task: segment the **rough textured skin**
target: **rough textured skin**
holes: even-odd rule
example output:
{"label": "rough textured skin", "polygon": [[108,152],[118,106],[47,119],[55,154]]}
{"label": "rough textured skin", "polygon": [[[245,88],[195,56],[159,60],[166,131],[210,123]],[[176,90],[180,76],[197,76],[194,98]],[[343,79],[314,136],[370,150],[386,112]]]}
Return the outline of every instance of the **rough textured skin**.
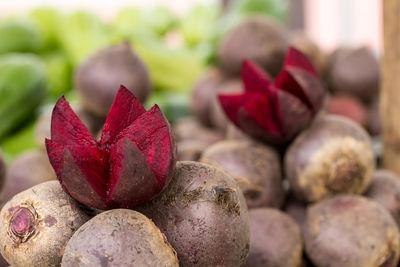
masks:
{"label": "rough textured skin", "polygon": [[52,167],[49,162],[47,155],[42,151],[29,151],[25,152],[16,158],[9,166],[7,170],[4,187],[0,194],[0,202],[5,202],[11,199],[15,195],[31,187],[47,181],[56,179],[56,175]]}
{"label": "rough textured skin", "polygon": [[6,166],[3,156],[1,149],[0,151],[0,192],[1,192],[3,187],[6,173]]}
{"label": "rough textured skin", "polygon": [[229,140],[216,143],[203,152],[200,161],[206,163],[221,167],[230,173],[238,183],[246,199],[248,208],[265,207],[275,207],[279,208],[282,205],[284,197],[284,191],[282,186],[281,167],[279,156],[275,150],[265,145],[255,142],[235,140]]}
{"label": "rough textured skin", "polygon": [[146,100],[152,89],[147,69],[143,62],[132,50],[128,41],[120,44],[114,45],[103,49],[97,52],[87,59],[77,70],[75,78],[75,85],[85,107],[94,114],[101,117],[106,116],[116,94],[119,86],[123,84],[133,92],[142,104]]}
{"label": "rough textured skin", "polygon": [[158,266],[166,267],[179,266],[175,250],[170,245],[163,235],[153,222],[143,215],[135,211],[126,209],[116,209],[104,212],[96,216],[83,225],[72,237],[68,243],[63,257],[61,266],[69,267],[74,266],[80,267],[87,266],[107,266],[112,267],[135,266]]}
{"label": "rough textured skin", "polygon": [[223,81],[224,77],[222,73],[219,69],[215,68],[211,68],[197,81],[192,91],[190,108],[193,114],[203,125],[207,126],[211,126],[211,116],[210,112],[211,104],[211,100],[214,96],[218,88]]}
{"label": "rough textured skin", "polygon": [[250,252],[245,267],[300,267],[302,262],[302,253],[303,247],[302,242],[301,231],[295,222],[289,216],[278,210],[270,208],[258,208],[249,211],[251,241],[250,242]]}
{"label": "rough textured skin", "polygon": [[335,92],[339,92],[351,94],[367,102],[374,100],[377,96],[379,91],[380,71],[378,62],[372,51],[366,47],[363,47],[355,49],[348,48],[335,51],[332,57],[329,66],[328,78],[331,89]]}
{"label": "rough textured skin", "polygon": [[59,266],[63,255],[66,244],[76,230],[90,218],[78,207],[78,203],[66,194],[62,189],[58,181],[49,181],[44,183],[37,185],[13,197],[2,209],[0,215],[0,251],[3,256],[11,265],[16,267],[41,266]]}
{"label": "rough textured skin", "polygon": [[225,172],[211,165],[195,162],[186,161],[177,163],[174,179],[164,192],[157,198],[140,210],[154,221],[154,222],[166,236],[168,240],[177,252],[180,266],[224,266],[228,267],[243,266],[248,255],[250,238],[249,233],[249,222],[247,208],[244,197],[235,181]]}
{"label": "rough textured skin", "polygon": [[372,178],[371,183],[368,189],[364,195],[369,198],[377,202],[387,209],[391,214],[396,221],[400,227],[400,177],[394,173],[386,170],[381,169],[374,172]]}
{"label": "rough textured skin", "polygon": [[256,62],[273,75],[277,75],[283,64],[284,58],[288,44],[283,29],[277,24],[263,17],[254,16],[244,20],[230,31],[222,40],[219,45],[218,52],[218,59],[221,67],[224,71],[234,75],[240,72],[242,61],[245,59],[249,59]]}
{"label": "rough textured skin", "polygon": [[370,138],[363,128],[347,118],[331,115],[322,117],[295,139],[295,140],[289,147],[285,155],[285,173],[293,192],[298,199],[309,202],[315,202],[327,197],[337,194],[344,193],[361,194],[366,190],[369,184],[375,168],[375,161]]}
{"label": "rough textured skin", "polygon": [[310,207],[307,212],[307,217],[304,234],[305,249],[308,256],[316,266],[345,267],[356,267],[360,266],[367,267],[394,267],[398,265],[400,251],[399,242],[400,235],[396,223],[391,216],[389,212],[377,203],[361,196],[341,195],[328,199],[324,200]]}

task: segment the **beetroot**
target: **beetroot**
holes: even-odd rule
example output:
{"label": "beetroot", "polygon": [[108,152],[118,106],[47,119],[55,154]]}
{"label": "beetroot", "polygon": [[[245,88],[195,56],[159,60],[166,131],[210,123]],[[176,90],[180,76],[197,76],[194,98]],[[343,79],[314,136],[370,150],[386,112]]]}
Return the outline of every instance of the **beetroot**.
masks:
{"label": "beetroot", "polygon": [[254,137],[269,143],[276,144],[281,144],[287,142],[308,125],[323,106],[325,91],[312,65],[302,53],[292,47],[288,52],[283,69],[273,82],[269,75],[256,65],[248,60],[244,62],[242,70],[242,77],[245,90],[244,94],[225,95],[220,94],[219,99],[224,110],[230,120],[244,132]]}
{"label": "beetroot", "polygon": [[266,206],[271,207],[281,207],[284,197],[284,191],[282,186],[281,167],[279,156],[275,150],[267,146],[254,142],[230,140],[231,141],[223,141],[215,144],[204,151],[200,160],[207,163],[220,167],[230,172],[238,183],[246,199],[248,207],[251,208]]}
{"label": "beetroot", "polygon": [[300,201],[296,199],[293,195],[293,194],[289,193],[287,199],[286,199],[284,204],[283,211],[291,217],[299,226],[302,229],[304,225],[306,218],[307,204]]}
{"label": "beetroot", "polygon": [[245,267],[271,267],[275,266],[296,267],[300,267],[302,260],[302,239],[300,229],[290,217],[278,210],[270,208],[258,208],[249,211],[250,227],[251,240],[250,245],[250,251]]}
{"label": "beetroot", "polygon": [[159,194],[168,184],[172,178],[176,160],[176,150],[175,139],[170,126],[167,120],[157,105],[146,111],[140,103],[130,91],[121,86],[115,99],[103,128],[100,142],[94,139],[70,107],[66,100],[62,98],[58,101],[53,111],[51,129],[51,140],[47,139],[46,144],[49,159],[65,191],[81,203],[97,209],[107,209],[119,207],[131,208],[144,203]]}
{"label": "beetroot", "polygon": [[146,100],[151,91],[151,85],[148,72],[145,65],[137,55],[132,50],[128,41],[120,44],[114,45],[103,49],[94,54],[85,61],[77,70],[75,78],[75,86],[80,96],[85,107],[94,114],[100,117],[105,117],[110,108],[117,91],[118,86],[122,84],[126,85],[142,104]]}
{"label": "beetroot", "polygon": [[399,242],[400,238],[398,227],[388,211],[377,203],[360,196],[342,195],[327,199],[322,201],[310,207],[307,212],[307,218],[304,230],[304,242],[307,255],[316,266],[347,267],[359,266],[368,267],[393,267],[397,266],[399,260],[400,248]]}
{"label": "beetroot", "polygon": [[78,203],[64,193],[60,185],[57,181],[50,181],[35,186],[14,196],[2,209],[0,215],[0,252],[10,265],[17,267],[42,266],[59,266],[61,262],[62,257],[66,244],[76,230],[90,218],[78,207]]}
{"label": "beetroot", "polygon": [[186,117],[188,118],[183,118],[177,121],[173,126],[174,131],[177,141],[183,141],[192,140],[199,141],[206,144],[210,145],[216,142],[220,141],[224,139],[223,135],[219,132],[213,129],[203,126],[199,121],[192,117]]}
{"label": "beetroot", "polygon": [[153,222],[141,214],[135,211],[124,209],[116,209],[101,213],[84,224],[71,238],[66,247],[61,266],[67,267],[72,266],[151,266],[179,267],[175,250],[171,247],[163,235]]}
{"label": "beetroot", "polygon": [[339,93],[345,93],[353,95],[367,102],[370,102],[376,98],[379,92],[380,70],[378,61],[372,51],[366,47],[362,47],[358,48],[342,48],[335,51],[330,60],[328,76],[330,86],[333,92]]}
{"label": "beetroot", "polygon": [[361,101],[354,97],[350,95],[346,95],[335,95],[330,97],[327,105],[326,110],[328,114],[340,115],[351,119],[359,124],[363,126],[367,126],[367,109]]}
{"label": "beetroot", "polygon": [[220,70],[216,68],[211,68],[197,81],[192,91],[191,99],[191,103],[190,107],[192,112],[195,116],[203,125],[207,126],[211,126],[211,116],[210,112],[211,106],[211,99],[215,96],[217,89],[224,79],[224,77]]}
{"label": "beetroot", "polygon": [[333,195],[343,193],[361,194],[366,190],[368,186],[375,168],[375,160],[370,138],[364,129],[354,122],[346,118],[333,115],[327,115],[314,122],[312,126],[299,135],[289,147],[286,152],[285,157],[285,173],[290,185],[291,190],[298,199],[308,202],[314,202]]}
{"label": "beetroot", "polygon": [[239,74],[242,62],[245,59],[249,59],[255,62],[274,75],[278,73],[283,63],[285,52],[288,46],[284,30],[279,25],[264,17],[260,16],[253,16],[244,20],[231,30],[221,41],[218,48],[218,55],[219,64],[224,71],[232,75],[236,75]]}
{"label": "beetroot", "polygon": [[18,156],[9,166],[7,172],[4,187],[0,194],[0,202],[5,202],[12,198],[14,195],[40,183],[56,179],[56,175],[52,167],[49,162],[47,155],[42,151],[27,151]]}
{"label": "beetroot", "polygon": [[377,202],[387,209],[390,212],[397,223],[400,227],[400,177],[394,173],[386,170],[381,169],[375,172],[372,177],[371,183],[368,189],[365,193],[365,196]]}
{"label": "beetroot", "polygon": [[249,225],[247,207],[243,195],[234,180],[226,172],[207,164],[187,161],[177,163],[174,178],[171,183],[161,195],[150,203],[140,209],[144,214],[151,218],[154,222],[166,236],[168,240],[177,252],[180,266],[243,266],[246,260],[249,249]]}

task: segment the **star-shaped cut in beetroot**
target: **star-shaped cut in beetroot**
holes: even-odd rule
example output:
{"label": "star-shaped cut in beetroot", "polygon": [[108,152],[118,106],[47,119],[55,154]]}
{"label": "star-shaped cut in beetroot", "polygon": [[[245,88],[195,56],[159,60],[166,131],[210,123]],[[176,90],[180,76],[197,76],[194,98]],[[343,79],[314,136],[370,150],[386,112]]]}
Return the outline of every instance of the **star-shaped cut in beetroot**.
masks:
{"label": "star-shaped cut in beetroot", "polygon": [[124,208],[131,208],[144,203],[156,197],[168,184],[172,179],[177,157],[175,138],[169,123],[160,109],[157,105],[146,111],[136,97],[122,85],[115,98],[102,131],[100,141],[95,140],[74,112],[64,97],[60,98],[53,109],[51,125],[51,139],[46,139],[46,146],[49,159],[64,190],[76,200],[87,206],[99,209]]}
{"label": "star-shaped cut in beetroot", "polygon": [[252,62],[246,59],[243,63],[241,75],[244,86],[244,93],[232,95],[219,95],[220,102],[226,114],[231,121],[243,131],[249,135],[269,143],[278,145],[286,142],[291,139],[309,124],[322,107],[326,93],[324,88],[314,68],[308,59],[299,51],[291,47],[286,56],[284,67],[275,80],[273,80],[268,73]]}

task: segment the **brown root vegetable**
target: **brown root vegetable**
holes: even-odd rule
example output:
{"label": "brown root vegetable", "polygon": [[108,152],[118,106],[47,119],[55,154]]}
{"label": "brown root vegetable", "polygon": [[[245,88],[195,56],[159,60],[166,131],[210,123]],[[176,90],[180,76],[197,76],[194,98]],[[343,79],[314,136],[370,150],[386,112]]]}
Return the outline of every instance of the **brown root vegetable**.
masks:
{"label": "brown root vegetable", "polygon": [[194,87],[192,91],[191,99],[191,103],[190,107],[192,112],[195,116],[203,125],[207,126],[211,126],[211,116],[210,112],[211,104],[211,100],[215,94],[219,85],[223,82],[224,78],[223,74],[220,70],[216,68],[212,68],[207,71],[197,82]]}
{"label": "brown root vegetable", "polygon": [[335,95],[330,97],[327,104],[326,109],[327,114],[338,115],[346,117],[365,127],[367,123],[368,118],[367,109],[363,103],[357,98],[350,95],[346,95]]}
{"label": "brown root vegetable", "polygon": [[210,101],[211,102],[210,111],[210,117],[211,125],[215,128],[223,132],[226,132],[227,127],[230,123],[230,121],[223,109],[218,98],[218,94],[231,94],[242,93],[244,89],[242,83],[239,79],[231,79],[225,81],[221,83],[217,90],[214,94]]}
{"label": "brown root vegetable", "polygon": [[130,89],[134,94],[143,104],[152,90],[147,68],[138,56],[134,52],[128,42],[120,43],[103,49],[95,53],[79,66],[75,78],[75,86],[79,94],[86,109],[97,116],[102,117],[106,116],[110,108],[118,89],[121,84]]}
{"label": "brown root vegetable", "polygon": [[3,156],[1,149],[0,152],[0,193],[3,187],[6,173],[6,166]]}
{"label": "brown root vegetable", "polygon": [[197,161],[200,159],[202,152],[208,148],[209,144],[196,140],[185,140],[187,141],[182,141],[177,143],[177,147],[178,159],[180,161]]}
{"label": "brown root vegetable", "polygon": [[309,58],[313,65],[321,76],[324,76],[326,69],[327,60],[326,56],[320,49],[316,43],[308,37],[305,33],[300,31],[290,33],[290,44],[294,47],[299,50],[303,53]]}
{"label": "brown root vegetable", "polygon": [[173,126],[174,133],[178,142],[181,141],[194,140],[209,144],[210,145],[216,142],[223,140],[224,136],[219,132],[213,129],[204,126],[199,123],[196,119],[192,117],[183,118],[176,122]]}
{"label": "brown root vegetable", "polygon": [[377,202],[387,209],[390,212],[397,223],[400,227],[400,177],[394,173],[386,170],[381,169],[375,172],[372,178],[371,183],[368,189],[364,195],[369,198]]}
{"label": "brown root vegetable", "polygon": [[151,220],[136,211],[125,209],[116,209],[104,212],[96,216],[83,225],[72,237],[68,243],[64,253],[61,266],[75,266],[79,267],[88,266],[172,266],[179,266],[175,250],[170,246],[168,242],[160,231]]}
{"label": "brown root vegetable", "polygon": [[49,162],[47,155],[41,151],[29,151],[25,152],[19,156],[9,165],[6,176],[4,187],[0,194],[0,201],[5,202],[12,198],[15,195],[31,187],[47,181],[56,179],[56,175],[52,167]]}
{"label": "brown root vegetable", "polygon": [[4,258],[13,266],[21,266],[25,267],[32,266],[59,266],[66,244],[76,230],[90,218],[78,207],[78,203],[66,194],[62,189],[59,181],[50,181],[35,186],[14,196],[10,201],[5,204],[0,213],[0,251]]}
{"label": "brown root vegetable", "polygon": [[304,240],[306,252],[311,261],[317,266],[344,267],[352,266],[375,267],[380,266],[389,267],[393,267],[397,266],[399,259],[400,247],[399,243],[400,237],[398,227],[388,211],[376,202],[360,196],[340,195],[320,202],[311,206],[307,212],[307,218],[304,230]]}
{"label": "brown root vegetable", "polygon": [[247,204],[249,208],[264,207],[275,207],[279,208],[282,205],[284,197],[284,191],[282,186],[281,167],[279,156],[275,150],[263,144],[254,142],[235,140],[229,140],[216,143],[203,152],[200,161],[206,163],[222,168],[230,173],[238,183],[246,199]]}
{"label": "brown root vegetable", "polygon": [[242,63],[244,59],[248,59],[257,63],[274,76],[277,75],[282,67],[288,45],[284,30],[279,25],[264,17],[258,16],[254,16],[244,20],[232,29],[228,33],[221,41],[218,48],[218,55],[219,64],[224,71],[233,75],[238,75],[241,69]]}
{"label": "brown root vegetable", "polygon": [[181,266],[244,266],[249,250],[249,223],[247,207],[243,196],[237,184],[229,174],[213,166],[197,162],[184,161],[177,163],[173,180],[163,193],[149,204],[141,208],[142,212],[154,221],[154,222],[166,236],[171,245],[175,248]]}
{"label": "brown root vegetable", "polygon": [[308,202],[315,202],[330,196],[341,193],[362,194],[367,188],[371,179],[375,166],[375,160],[370,138],[364,129],[354,122],[346,118],[333,115],[328,115],[320,118],[294,140],[286,152],[285,157],[285,173],[290,185],[291,189],[296,197],[300,200]]}
{"label": "brown root vegetable", "polygon": [[273,267],[277,266],[294,267],[300,267],[302,260],[302,252],[303,248],[302,241],[301,232],[297,224],[289,216],[278,210],[270,208],[258,208],[249,211],[250,229],[251,240],[250,243],[250,252],[245,266],[252,267]]}
{"label": "brown root vegetable", "polygon": [[379,90],[380,70],[378,61],[372,51],[366,47],[354,48],[345,48],[339,49],[333,53],[330,60],[328,74],[328,78],[330,86],[333,92],[338,93],[344,93],[351,94],[367,102],[374,100],[377,97]]}

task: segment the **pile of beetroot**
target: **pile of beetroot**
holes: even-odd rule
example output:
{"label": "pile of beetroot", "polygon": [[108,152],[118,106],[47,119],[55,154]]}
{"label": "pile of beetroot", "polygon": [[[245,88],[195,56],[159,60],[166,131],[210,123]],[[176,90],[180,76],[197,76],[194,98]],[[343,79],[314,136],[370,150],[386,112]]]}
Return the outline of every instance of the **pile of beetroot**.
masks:
{"label": "pile of beetroot", "polygon": [[37,138],[43,145],[43,152],[27,152],[6,168],[0,155],[0,183],[3,187],[0,196],[0,253],[11,266],[142,266],[280,266],[285,267],[316,266],[397,266],[400,255],[400,177],[388,171],[376,169],[376,156],[369,133],[379,134],[379,116],[366,114],[376,114],[375,96],[378,92],[379,70],[377,61],[368,49],[340,49],[328,57],[324,56],[312,42],[299,35],[288,36],[283,29],[264,18],[257,17],[242,21],[220,43],[217,66],[209,70],[193,89],[191,107],[194,115],[171,125],[157,104],[146,111],[142,104],[152,90],[146,68],[127,43],[105,48],[85,61],[76,74],[76,87],[83,103],[82,107],[71,107],[64,97],[60,98],[50,115],[43,116],[37,130]]}

